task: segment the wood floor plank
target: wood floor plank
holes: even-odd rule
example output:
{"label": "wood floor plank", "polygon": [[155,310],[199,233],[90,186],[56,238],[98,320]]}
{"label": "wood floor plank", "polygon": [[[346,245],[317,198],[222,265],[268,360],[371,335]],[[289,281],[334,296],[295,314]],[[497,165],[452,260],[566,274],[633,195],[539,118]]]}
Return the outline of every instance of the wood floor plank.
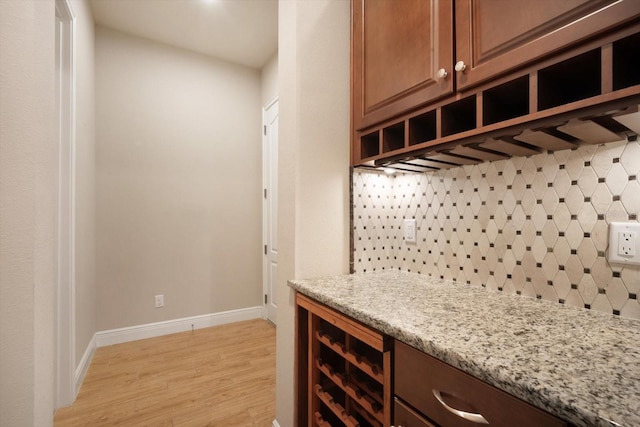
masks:
{"label": "wood floor plank", "polygon": [[212,426],[242,426],[269,427],[275,417],[275,328],[267,321],[253,320],[110,346],[97,349],[77,398],[73,405],[56,411],[54,427],[97,426],[182,426],[189,427]]}

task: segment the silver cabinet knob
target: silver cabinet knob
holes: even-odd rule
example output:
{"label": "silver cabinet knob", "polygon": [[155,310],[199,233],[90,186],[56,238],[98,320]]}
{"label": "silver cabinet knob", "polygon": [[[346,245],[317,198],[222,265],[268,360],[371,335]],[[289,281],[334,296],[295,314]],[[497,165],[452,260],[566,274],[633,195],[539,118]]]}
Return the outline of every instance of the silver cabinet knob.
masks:
{"label": "silver cabinet knob", "polygon": [[445,79],[448,75],[447,71],[443,68],[442,68],[437,71],[437,78],[440,79]]}
{"label": "silver cabinet knob", "polygon": [[457,72],[461,72],[465,70],[466,68],[466,63],[465,65],[464,61],[458,61],[455,65],[455,69]]}

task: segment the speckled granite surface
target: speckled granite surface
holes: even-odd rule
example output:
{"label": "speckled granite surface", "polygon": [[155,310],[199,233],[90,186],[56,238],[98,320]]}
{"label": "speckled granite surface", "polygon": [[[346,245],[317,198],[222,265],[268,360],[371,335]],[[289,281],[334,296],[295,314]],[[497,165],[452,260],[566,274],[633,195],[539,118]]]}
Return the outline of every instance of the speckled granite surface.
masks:
{"label": "speckled granite surface", "polygon": [[640,426],[640,321],[619,318],[614,316],[518,296],[512,296],[478,287],[448,282],[421,275],[396,271],[385,271],[308,280],[289,281],[292,288],[366,324],[444,361],[478,378],[578,426]]}

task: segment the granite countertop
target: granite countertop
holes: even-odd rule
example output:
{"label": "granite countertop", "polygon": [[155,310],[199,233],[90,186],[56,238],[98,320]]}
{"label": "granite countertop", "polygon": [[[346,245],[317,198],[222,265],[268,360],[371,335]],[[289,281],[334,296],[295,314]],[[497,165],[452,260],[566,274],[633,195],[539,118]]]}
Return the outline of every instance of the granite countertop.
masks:
{"label": "granite countertop", "polygon": [[640,426],[640,321],[633,320],[530,298],[509,295],[479,287],[445,281],[397,270],[314,279],[289,281],[290,287],[376,329],[578,426]]}

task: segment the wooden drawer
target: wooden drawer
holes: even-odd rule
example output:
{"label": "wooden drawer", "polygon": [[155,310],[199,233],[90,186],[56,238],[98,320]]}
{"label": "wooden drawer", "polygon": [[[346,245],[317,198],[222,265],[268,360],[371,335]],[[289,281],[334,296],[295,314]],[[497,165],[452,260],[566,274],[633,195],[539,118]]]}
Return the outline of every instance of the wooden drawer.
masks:
{"label": "wooden drawer", "polygon": [[430,423],[417,413],[405,405],[400,401],[396,397],[394,400],[394,426],[399,427],[437,427]]}
{"label": "wooden drawer", "polygon": [[[525,427],[544,427],[567,426],[567,423],[457,369],[403,343],[395,340],[394,374],[395,394],[438,424],[449,427],[463,427],[485,425],[510,427],[514,426]],[[481,415],[486,421],[478,419],[470,421],[457,414],[453,413],[453,409],[467,413]]]}

